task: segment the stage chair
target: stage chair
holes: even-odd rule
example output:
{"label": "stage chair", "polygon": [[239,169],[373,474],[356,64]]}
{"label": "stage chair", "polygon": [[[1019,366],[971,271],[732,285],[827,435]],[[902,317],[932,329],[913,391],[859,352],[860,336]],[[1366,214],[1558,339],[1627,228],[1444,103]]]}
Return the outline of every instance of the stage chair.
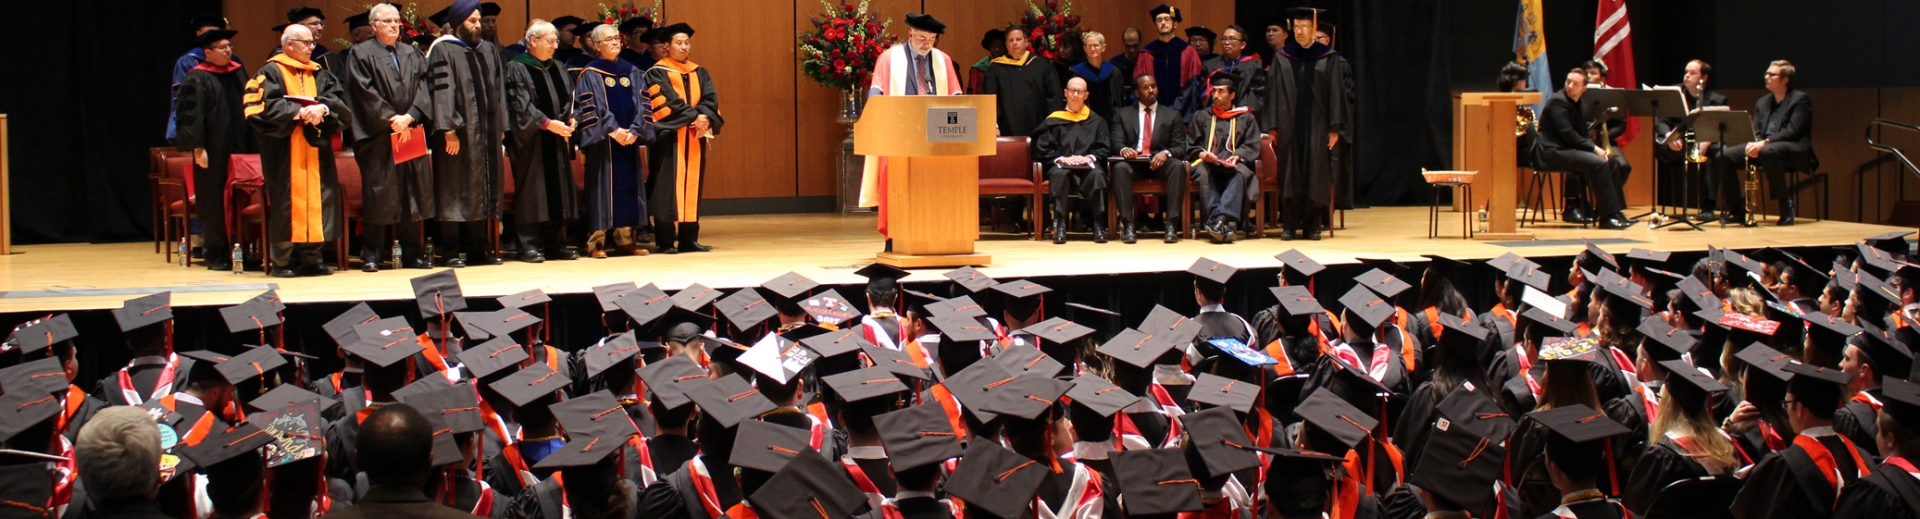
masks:
{"label": "stage chair", "polygon": [[[1809,151],[1808,157],[1801,163],[1790,165],[1785,173],[1784,177],[1791,184],[1788,188],[1790,197],[1794,198],[1796,202],[1800,199],[1802,194],[1817,186],[1819,188],[1818,197],[1814,200],[1819,208],[1819,220],[1828,220],[1828,200],[1829,176],[1825,173],[1818,172],[1820,164],[1818,157]],[[1772,186],[1767,186],[1770,201],[1772,197],[1771,192]],[[1802,216],[1796,214],[1797,219]]]}
{"label": "stage chair", "polygon": [[149,167],[148,176],[150,183],[151,209],[151,228],[153,232],[153,239],[156,253],[161,253],[164,240],[163,227],[167,205],[161,198],[162,191],[159,180],[167,176],[167,158],[184,154],[172,146],[149,148]]}
{"label": "stage chair", "polygon": [[[249,224],[257,224],[256,245],[263,273],[269,272],[272,267],[266,214],[268,199],[261,176],[260,159],[258,154],[234,154],[230,161],[227,193],[221,194],[228,197],[225,204],[226,218],[233,230],[230,240],[233,244],[247,243],[246,232]],[[232,251],[220,251],[222,255]]]}
{"label": "stage chair", "polygon": [[341,190],[342,210],[343,218],[341,232],[336,243],[336,257],[339,270],[344,270],[350,268],[350,246],[354,232],[353,222],[361,216],[363,206],[362,177],[354,152],[350,149],[335,153],[337,179]]}
{"label": "stage chair", "polygon": [[1565,172],[1559,171],[1542,170],[1531,167],[1522,166],[1517,169],[1516,173],[1528,179],[1527,187],[1521,198],[1526,204],[1526,209],[1519,223],[1524,226],[1529,222],[1536,224],[1544,224],[1549,217],[1557,217],[1562,212],[1561,201],[1564,197],[1564,178]]}
{"label": "stage chair", "polygon": [[[1255,224],[1248,237],[1255,238],[1264,237],[1264,231],[1271,225],[1277,225],[1278,217],[1269,220],[1267,198],[1271,195],[1277,199],[1281,195],[1278,185],[1277,161],[1271,146],[1263,142],[1261,146],[1262,151],[1251,167],[1255,173],[1255,179],[1247,188],[1255,191],[1254,205],[1251,209]],[[1203,200],[1197,183],[1191,181],[1190,176],[1186,212],[1182,217],[1189,239],[1200,239],[1199,228],[1191,225],[1193,213],[1202,211]],[[1276,200],[1272,210],[1277,212],[1280,202]],[[1243,219],[1242,230],[1246,230]],[[1200,221],[1205,221],[1204,213]]]}
{"label": "stage chair", "polygon": [[[1160,195],[1164,196],[1168,194],[1168,184],[1162,180],[1150,178],[1141,178],[1133,181],[1134,195]],[[1118,232],[1117,214],[1117,196],[1113,190],[1109,188],[1108,195],[1108,229],[1112,232]],[[1178,217],[1183,229],[1191,228],[1192,214],[1192,207],[1188,206]],[[1192,199],[1195,195],[1195,187],[1190,177],[1181,180],[1187,184],[1188,197]],[[1109,171],[1112,171],[1113,164],[1125,161],[1124,159],[1108,158]],[[1169,219],[1177,217],[1170,213],[1164,217]],[[1135,217],[1135,222],[1139,221],[1137,214],[1129,216]],[[1170,156],[1169,160],[1180,160]]]}
{"label": "stage chair", "polygon": [[162,171],[163,177],[154,179],[155,196],[158,207],[163,208],[161,233],[165,242],[164,260],[170,264],[174,263],[179,240],[191,233],[190,223],[196,211],[193,202],[188,195],[188,177],[193,166],[191,155],[177,154],[166,157]]}
{"label": "stage chair", "polygon": [[1681,480],[1670,484],[1656,493],[1646,512],[1646,519],[1730,519],[1732,515],[1729,510],[1734,499],[1741,487],[1741,480],[1728,476],[1708,477]]}
{"label": "stage chair", "polygon": [[1039,206],[1044,192],[1042,188],[1042,172],[1037,165],[1031,161],[1029,136],[1001,136],[996,139],[996,151],[994,155],[980,157],[979,195],[983,197],[998,196],[1027,196],[1029,210],[1033,217],[1033,240],[1041,240],[1043,235],[1041,221],[1044,209]]}

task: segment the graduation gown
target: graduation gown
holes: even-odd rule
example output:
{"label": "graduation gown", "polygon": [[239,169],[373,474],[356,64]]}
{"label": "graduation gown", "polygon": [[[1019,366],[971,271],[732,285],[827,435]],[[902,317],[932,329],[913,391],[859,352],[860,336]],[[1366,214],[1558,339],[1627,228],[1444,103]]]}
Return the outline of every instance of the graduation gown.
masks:
{"label": "graduation gown", "polygon": [[[504,519],[567,519],[573,516],[566,504],[564,488],[558,479],[548,479],[519,493],[506,508]],[[643,517],[658,517],[642,515],[641,494],[638,485],[630,485],[617,490],[627,493],[626,499],[628,503],[626,519],[637,519]]]}
{"label": "graduation gown", "polygon": [[1302,48],[1291,38],[1276,56],[1268,76],[1263,122],[1265,131],[1278,133],[1274,145],[1283,197],[1311,200],[1315,206],[1324,207],[1332,201],[1333,177],[1332,153],[1328,146],[1327,134],[1344,131],[1347,120],[1343,71],[1338,67],[1333,49],[1320,44]]}
{"label": "graduation gown", "polygon": [[1681,446],[1671,437],[1666,437],[1653,444],[1643,446],[1636,465],[1626,479],[1620,496],[1624,504],[1637,515],[1644,515],[1662,489],[1675,482],[1712,475],[1701,463],[1690,456],[1685,448]]}
{"label": "graduation gown", "polygon": [[518,54],[505,68],[508,115],[507,149],[515,184],[514,219],[517,224],[571,220],[577,213],[577,199],[571,171],[572,148],[567,139],[544,129],[547,121],[576,121],[573,85],[559,63],[553,60],[541,61],[528,54]]}
{"label": "graduation gown", "polygon": [[[877,59],[868,91],[869,96],[880,95],[958,95],[964,93],[952,57],[939,49],[931,49],[927,57],[927,71],[923,72],[914,62],[912,48],[906,44],[899,44],[887,50]],[[886,236],[888,215],[886,171],[889,165],[885,157],[867,156],[864,160],[859,199],[860,207],[878,207],[877,227],[880,233]],[[984,58],[975,72],[982,74],[987,62]]]}
{"label": "graduation gown", "polygon": [[[428,136],[435,190],[435,218],[443,222],[467,222],[498,218],[501,213],[500,200],[504,189],[501,159],[499,135],[506,130],[506,107],[499,57],[485,41],[473,46],[449,35],[434,41],[427,52],[433,111]],[[446,154],[445,136],[453,133],[461,145],[459,154]]]}
{"label": "graduation gown", "polygon": [[[245,121],[242,95],[249,77],[244,66],[234,60],[225,68],[206,63],[199,63],[187,73],[177,87],[174,117],[175,143],[179,150],[206,149],[207,167],[194,166],[194,179],[199,216],[205,225],[219,226],[223,236],[231,235],[229,224],[225,223],[225,190],[231,155],[256,153],[254,139]],[[216,253],[225,253],[226,243],[209,243],[209,247],[222,249]]]}
{"label": "graduation gown", "polygon": [[514,498],[501,493],[482,482],[463,475],[454,478],[454,502],[445,506],[471,515],[493,519],[505,519]]}
{"label": "graduation gown", "polygon": [[1876,439],[1878,428],[1876,420],[1880,404],[1881,388],[1870,388],[1854,395],[1833,417],[1833,427],[1835,432],[1845,436],[1864,452],[1875,457],[1880,456]]}
{"label": "graduation gown", "polygon": [[1144,45],[1138,55],[1130,77],[1145,74],[1153,75],[1159,88],[1159,103],[1168,106],[1178,106],[1182,87],[1202,73],[1203,61],[1197,52],[1182,38],[1174,37],[1166,41],[1154,40]]}
{"label": "graduation gown", "polygon": [[356,139],[350,143],[360,170],[362,186],[362,220],[371,225],[385,225],[421,220],[434,214],[434,183],[429,161],[424,157],[395,165],[389,120],[396,115],[410,115],[416,126],[427,126],[432,110],[426,57],[412,45],[396,42],[391,52],[375,38],[356,45],[344,69],[331,71],[346,83],[354,115],[352,122]]}
{"label": "graduation gown", "polygon": [[1031,136],[1051,112],[1064,108],[1063,88],[1052,63],[1030,52],[1023,58],[1001,57],[989,63],[981,94],[996,96],[998,136]]}
{"label": "graduation gown", "polygon": [[[648,147],[651,175],[648,179],[650,208],[657,228],[674,223],[698,223],[704,176],[708,159],[706,154],[710,139],[719,136],[724,124],[715,87],[707,69],[692,62],[680,62],[669,58],[658,61],[646,73],[646,90],[656,131],[654,144]],[[710,121],[707,134],[697,134],[692,123],[702,114]]]}
{"label": "graduation gown", "polygon": [[1824,434],[1811,429],[1797,436],[1787,448],[1764,458],[1751,470],[1742,489],[1735,497],[1730,510],[1737,519],[1785,519],[1839,517],[1853,517],[1832,515],[1840,488],[1857,485],[1860,479],[1872,470],[1860,453],[1843,437],[1828,432]]}
{"label": "graduation gown", "polygon": [[[346,129],[352,113],[342,86],[331,73],[324,73],[317,62],[301,63],[283,54],[276,54],[247,85],[245,97],[247,121],[257,133],[263,178],[269,199],[269,238],[274,244],[274,265],[288,265],[289,251],[278,244],[291,243],[319,245],[338,237],[343,221],[332,136]],[[319,125],[301,123],[295,116],[303,105],[288,96],[304,96],[326,106],[329,111]]]}
{"label": "graduation gown", "polygon": [[[640,155],[655,138],[645,70],[627,62],[592,59],[583,64],[574,87],[575,105],[579,117],[574,139],[584,156],[588,198],[588,229],[597,231],[625,227],[645,227],[648,213],[644,166]],[[620,145],[609,136],[617,129],[626,129],[638,138],[632,145]]]}
{"label": "graduation gown", "polygon": [[1115,109],[1128,106],[1126,91],[1131,88],[1131,83],[1113,62],[1105,61],[1097,70],[1085,61],[1074,65],[1069,70],[1076,76],[1084,80],[1088,85],[1089,95],[1085,102],[1102,120],[1113,121]]}
{"label": "graduation gown", "polygon": [[[732,476],[733,467],[717,463],[710,469],[701,456],[696,456],[655,484],[646,488],[637,501],[640,517],[653,518],[719,519],[734,507],[743,504],[745,497]],[[708,503],[717,505],[717,510],[709,510]],[[703,486],[710,490],[702,490]]]}
{"label": "graduation gown", "polygon": [[1869,475],[1845,487],[1840,495],[1833,517],[1885,519],[1920,519],[1920,472],[1911,471],[1913,464],[1901,458],[1892,458]]}
{"label": "graduation gown", "polygon": [[1206,108],[1212,102],[1208,93],[1210,89],[1208,78],[1218,71],[1225,70],[1241,78],[1232,87],[1236,104],[1253,108],[1257,118],[1264,117],[1264,101],[1267,77],[1263,62],[1256,55],[1246,54],[1230,62],[1225,56],[1217,55],[1203,61],[1203,73],[1186,86],[1187,92],[1181,101],[1189,106],[1183,108],[1183,112],[1189,113]]}

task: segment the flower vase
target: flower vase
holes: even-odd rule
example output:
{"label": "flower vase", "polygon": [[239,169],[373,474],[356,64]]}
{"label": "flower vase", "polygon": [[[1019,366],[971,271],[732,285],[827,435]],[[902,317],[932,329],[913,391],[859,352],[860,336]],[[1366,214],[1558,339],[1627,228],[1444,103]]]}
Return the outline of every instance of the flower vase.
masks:
{"label": "flower vase", "polygon": [[846,127],[846,137],[841,144],[838,155],[838,165],[836,207],[841,213],[854,213],[871,211],[873,209],[858,207],[865,158],[854,154],[853,124],[860,118],[863,98],[858,90],[842,90],[840,111],[835,121]]}

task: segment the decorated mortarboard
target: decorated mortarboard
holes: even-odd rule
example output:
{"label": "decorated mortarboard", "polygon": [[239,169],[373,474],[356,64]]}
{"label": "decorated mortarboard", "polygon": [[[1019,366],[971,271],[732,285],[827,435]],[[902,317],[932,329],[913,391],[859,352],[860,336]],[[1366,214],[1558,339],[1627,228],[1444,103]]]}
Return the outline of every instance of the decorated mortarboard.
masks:
{"label": "decorated mortarboard", "polygon": [[812,296],[801,303],[801,308],[817,322],[836,326],[847,321],[857,319],[861,314],[846,298],[834,290],[830,289],[824,292]]}
{"label": "decorated mortarboard", "polygon": [[926,322],[946,340],[954,342],[982,341],[995,340],[998,336],[993,331],[973,318],[961,317],[953,315],[937,315],[926,319]]}
{"label": "decorated mortarboard", "polygon": [[971,319],[988,315],[986,309],[970,297],[965,295],[928,304],[925,307],[930,316],[951,316]]}
{"label": "decorated mortarboard", "polygon": [[1504,438],[1479,435],[1472,428],[1459,426],[1441,420],[1436,422],[1428,432],[1428,440],[1414,471],[1407,478],[1406,482],[1465,510],[1478,511],[1491,509],[1496,499],[1493,484],[1500,476],[1507,450],[1503,445]]}
{"label": "decorated mortarboard", "polygon": [[1910,431],[1920,430],[1920,384],[1890,376],[1883,379],[1882,394],[1880,399],[1883,403],[1881,410]]}
{"label": "decorated mortarboard", "polygon": [[1350,315],[1360,318],[1371,326],[1376,327],[1392,317],[1395,313],[1395,307],[1390,301],[1361,285],[1357,285],[1340,297],[1339,301]]}
{"label": "decorated mortarboard", "polygon": [[1748,364],[1750,370],[1757,370],[1770,376],[1779,381],[1786,381],[1792,378],[1792,374],[1784,369],[1789,363],[1793,362],[1792,357],[1762,344],[1754,343],[1737,352],[1735,357]]}
{"label": "decorated mortarboard", "polygon": [[883,367],[870,367],[823,377],[822,381],[846,402],[857,402],[910,390],[895,374]]}
{"label": "decorated mortarboard", "polygon": [[78,337],[78,333],[69,316],[63,313],[32,322],[17,329],[10,336],[8,342],[25,353],[32,353]]}
{"label": "decorated mortarboard", "polygon": [[741,289],[718,301],[715,305],[722,315],[737,328],[745,329],[761,325],[776,314],[776,310],[755,288]]}
{"label": "decorated mortarboard", "polygon": [[764,289],[777,296],[789,300],[799,300],[808,295],[810,291],[820,286],[818,283],[795,272],[789,272],[759,285],[760,288]]}
{"label": "decorated mortarboard", "polygon": [[861,328],[854,327],[829,332],[802,339],[801,344],[817,353],[822,357],[832,357],[860,351],[864,347],[872,344],[864,338]]}
{"label": "decorated mortarboard", "polygon": [[1517,421],[1502,408],[1488,388],[1477,387],[1470,382],[1458,386],[1442,398],[1437,407],[1442,421],[1449,422],[1442,426],[1464,428],[1480,437],[1505,439],[1517,425]]}
{"label": "decorated mortarboard", "polygon": [[360,339],[355,329],[359,325],[374,322],[380,318],[366,303],[362,302],[355,305],[333,319],[322,325],[323,330],[335,341],[336,345],[343,347],[356,342]]}
{"label": "decorated mortarboard", "polygon": [[1006,282],[995,285],[991,288],[1003,296],[1015,299],[1023,299],[1043,295],[1053,290],[1036,283],[1022,279]]}
{"label": "decorated mortarboard", "polygon": [[1412,288],[1410,284],[1400,279],[1387,271],[1376,268],[1370,270],[1355,278],[1355,282],[1384,297],[1391,298],[1407,290]]}
{"label": "decorated mortarboard", "polygon": [[1583,238],[1585,248],[1582,255],[1595,259],[1606,265],[1609,269],[1618,270],[1620,267],[1616,258],[1611,254],[1589,240]]}
{"label": "decorated mortarboard", "polygon": [[1253,444],[1234,411],[1225,407],[1216,407],[1185,414],[1178,417],[1183,429],[1204,462],[1209,473],[1220,475],[1259,466],[1260,462],[1256,454],[1246,448]]}
{"label": "decorated mortarboard", "polygon": [[998,415],[988,410],[992,390],[998,386],[1016,378],[997,362],[974,362],[966,368],[946,378],[942,383],[965,410],[971,413],[982,423],[990,422]]}
{"label": "decorated mortarboard", "polygon": [[686,393],[708,382],[709,373],[694,362],[680,355],[674,355],[659,361],[653,362],[638,370],[638,375],[658,402],[666,409],[675,409],[692,402]]}
{"label": "decorated mortarboard", "polygon": [[394,317],[355,326],[355,330],[361,340],[344,348],[347,352],[380,367],[390,366],[424,350],[423,346],[419,343],[418,334],[404,318]]}
{"label": "decorated mortarboard", "polygon": [[226,325],[231,333],[238,333],[254,331],[282,324],[282,319],[271,304],[249,301],[242,304],[221,308],[220,313]]}
{"label": "decorated mortarboard", "polygon": [[1180,448],[1131,450],[1112,454],[1111,461],[1118,476],[1119,492],[1126,496],[1127,512],[1135,517],[1156,514],[1171,514],[1204,510],[1200,486],[1194,477]]}
{"label": "decorated mortarboard", "polygon": [[1106,379],[1092,373],[1085,373],[1074,379],[1072,386],[1065,395],[1074,403],[1085,407],[1104,417],[1111,416],[1138,401],[1139,397],[1113,384]]}
{"label": "decorated mortarboard", "polygon": [[1504,272],[1506,279],[1522,283],[1532,288],[1543,291],[1548,289],[1551,277],[1538,266],[1529,262],[1515,264]]}
{"label": "decorated mortarboard", "polygon": [[125,301],[123,307],[111,311],[123,332],[130,332],[173,319],[170,300],[171,292],[162,292]]}
{"label": "decorated mortarboard", "polygon": [[787,384],[807,367],[820,358],[818,354],[807,348],[801,346],[797,341],[784,338],[780,335],[768,334],[737,357],[736,362],[747,367],[760,374],[773,379],[782,384]]}
{"label": "decorated mortarboard", "polygon": [[1176,347],[1174,343],[1163,338],[1134,329],[1128,328],[1117,334],[1095,351],[1130,365],[1141,368],[1149,368],[1168,351]]}
{"label": "decorated mortarboard", "polygon": [[860,351],[876,366],[887,370],[898,376],[928,381],[933,380],[927,369],[919,367],[906,352],[868,343],[861,346]]}
{"label": "decorated mortarboard", "polygon": [[414,278],[410,280],[421,315],[423,319],[436,319],[448,313],[467,309],[457,277],[453,270],[445,270],[439,272]]}
{"label": "decorated mortarboard", "polygon": [[521,347],[510,338],[498,337],[455,354],[458,361],[476,377],[484,378],[510,368],[517,368],[520,363],[530,358],[525,348]]}
{"label": "decorated mortarboard", "polygon": [[1036,493],[1049,472],[1047,463],[1032,460],[991,441],[975,441],[968,446],[956,467],[945,483],[945,489],[949,494],[964,500],[969,507],[975,507],[996,517],[1018,517],[1031,506]]}
{"label": "decorated mortarboard", "polygon": [[1228,408],[1241,413],[1251,412],[1262,388],[1257,384],[1219,376],[1203,372],[1195,381],[1187,397],[1189,401]]}
{"label": "decorated mortarboard", "polygon": [[865,494],[846,477],[844,469],[810,447],[802,446],[799,453],[795,455],[754,493],[746,497],[756,515],[770,519],[810,519],[816,517],[851,517],[857,511],[865,507]]}
{"label": "decorated mortarboard", "polygon": [[1296,249],[1290,249],[1275,256],[1286,268],[1303,276],[1312,276],[1326,269],[1325,266]]}
{"label": "decorated mortarboard", "polygon": [[1739,312],[1723,312],[1718,321],[1720,325],[1732,330],[1739,330],[1769,336],[1773,335],[1780,327],[1780,322],[1750,316]]}
{"label": "decorated mortarboard", "polygon": [[[580,352],[585,369],[585,375],[590,378],[598,376],[613,367],[638,355],[644,347],[635,337],[635,332],[628,331],[614,336],[605,342],[588,348]],[[652,343],[657,347],[659,343]]]}
{"label": "decorated mortarboard", "polygon": [[759,416],[778,407],[773,402],[763,395],[743,376],[731,375],[721,377],[688,390],[686,394],[708,416],[724,427],[733,427],[743,420]]}
{"label": "decorated mortarboard", "polygon": [[400,397],[401,402],[413,407],[423,414],[439,415],[452,434],[462,434],[476,432],[486,429],[486,419],[483,415],[477,393],[470,385],[451,385]]}
{"label": "decorated mortarboard", "polygon": [[1561,334],[1569,334],[1574,332],[1578,324],[1536,307],[1530,307],[1521,312],[1521,317],[1532,323],[1544,326],[1556,331]]}
{"label": "decorated mortarboard", "polygon": [[264,377],[266,372],[275,370],[288,364],[285,358],[278,350],[265,346],[258,346],[241,353],[226,361],[217,363],[214,367],[228,383],[236,384],[259,377]]}
{"label": "decorated mortarboard", "polygon": [[309,392],[309,398],[278,405],[248,416],[248,422],[272,437],[263,452],[268,469],[322,456],[326,450],[324,434],[328,424],[321,415],[325,401]]}
{"label": "decorated mortarboard", "polygon": [[600,304],[602,313],[609,313],[619,310],[616,302],[625,296],[638,289],[637,283],[629,282],[618,283],[591,287],[596,299]]}
{"label": "decorated mortarboard", "polygon": [[1695,337],[1684,329],[1674,327],[1664,319],[1653,317],[1643,321],[1636,329],[1645,339],[1643,345],[1647,353],[1655,360],[1677,360],[1692,349],[1698,341]]}
{"label": "decorated mortarboard", "polygon": [[1059,374],[1066,367],[1035,347],[1009,347],[992,354],[991,359],[998,363],[1010,373],[1016,376],[1026,376],[1053,377]]}
{"label": "decorated mortarboard", "polygon": [[[1316,428],[1330,435],[1350,449],[1357,446],[1369,436],[1374,428],[1378,424],[1377,420],[1328,390],[1323,388],[1314,392],[1302,401],[1295,410],[1296,414]],[[1316,448],[1325,448],[1330,446],[1316,446]]]}
{"label": "decorated mortarboard", "polygon": [[720,299],[723,294],[720,290],[694,283],[674,294],[671,298],[674,305],[683,309],[694,311],[698,311]]}
{"label": "decorated mortarboard", "polygon": [[244,454],[255,454],[256,450],[271,444],[276,438],[250,423],[244,422],[230,426],[219,418],[215,418],[205,437],[195,444],[186,446],[178,450],[182,455],[199,467],[209,467]]}
{"label": "decorated mortarboard", "polygon": [[330,408],[339,401],[312,392],[300,387],[296,384],[282,384],[246,403],[248,406],[258,411],[268,411],[282,408],[295,403],[311,400],[317,400],[321,409]]}
{"label": "decorated mortarboard", "polygon": [[648,284],[630,292],[625,296],[615,300],[616,306],[635,322],[642,325],[649,324],[669,313],[677,307],[669,295],[652,284]]}
{"label": "decorated mortarboard", "polygon": [[1096,331],[1091,328],[1077,324],[1064,318],[1054,317],[1040,323],[1025,328],[1020,331],[1057,344],[1065,344],[1090,334]]}
{"label": "decorated mortarboard", "polygon": [[1045,376],[1023,376],[1016,373],[1011,379],[999,382],[987,394],[986,410],[1000,416],[1030,420],[1038,419],[1053,407],[1054,403],[1071,388],[1072,383]]}
{"label": "decorated mortarboard", "polygon": [[1667,370],[1668,374],[1666,380],[1669,386],[1691,388],[1703,393],[1710,393],[1724,391],[1728,388],[1710,375],[1702,371],[1686,361],[1678,359],[1656,361],[1660,366]]}
{"label": "decorated mortarboard", "polygon": [[0,389],[9,394],[14,393],[48,395],[65,392],[70,387],[62,362],[56,358],[49,357],[0,369]]}
{"label": "decorated mortarboard", "polygon": [[955,282],[972,293],[979,293],[995,286],[999,283],[991,277],[971,267],[963,267],[943,274],[943,276]]}
{"label": "decorated mortarboard", "polygon": [[1575,443],[1584,443],[1630,433],[1630,429],[1609,418],[1605,414],[1581,404],[1572,404],[1529,413],[1528,417],[1544,426],[1554,434]]}
{"label": "decorated mortarboard", "polygon": [[543,363],[535,363],[488,385],[489,387],[506,398],[516,407],[522,406],[552,395],[569,384],[570,380]]}
{"label": "decorated mortarboard", "polygon": [[1302,316],[1318,314],[1324,312],[1324,309],[1315,296],[1305,287],[1297,285],[1283,285],[1270,288],[1270,290],[1281,306],[1291,316]]}
{"label": "decorated mortarboard", "polygon": [[946,416],[938,406],[920,405],[873,416],[874,426],[888,455],[890,465],[897,472],[939,463],[962,454],[962,445]]}
{"label": "decorated mortarboard", "polygon": [[760,420],[747,420],[740,422],[729,461],[732,466],[771,472],[776,472],[803,449],[809,448],[809,430],[777,424]]}
{"label": "decorated mortarboard", "polygon": [[1238,269],[1220,262],[1203,257],[1199,259],[1186,270],[1198,278],[1224,285]]}
{"label": "decorated mortarboard", "polygon": [[1207,344],[1219,350],[1225,357],[1230,358],[1251,367],[1262,367],[1276,365],[1279,361],[1266,353],[1252,347],[1239,338],[1226,337],[1207,339]]}
{"label": "decorated mortarboard", "polygon": [[1553,337],[1545,339],[1539,347],[1537,355],[1540,360],[1545,362],[1562,361],[1575,361],[1593,363],[1599,363],[1605,353],[1594,338],[1565,337]]}

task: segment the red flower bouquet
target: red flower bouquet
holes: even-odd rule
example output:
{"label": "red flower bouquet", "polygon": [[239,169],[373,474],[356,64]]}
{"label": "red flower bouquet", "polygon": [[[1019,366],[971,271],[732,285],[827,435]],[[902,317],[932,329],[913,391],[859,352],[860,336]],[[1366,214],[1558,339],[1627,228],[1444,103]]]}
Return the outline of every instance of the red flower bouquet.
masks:
{"label": "red flower bouquet", "polygon": [[1061,50],[1061,38],[1069,34],[1079,35],[1082,31],[1080,16],[1071,14],[1072,0],[1048,1],[1044,5],[1037,5],[1032,0],[1028,0],[1028,7],[1014,26],[1025,29],[1027,37],[1034,52],[1049,60],[1058,60]]}
{"label": "red flower bouquet", "polygon": [[816,84],[840,90],[855,90],[867,84],[881,53],[899,43],[899,38],[886,32],[891,20],[880,21],[876,12],[869,10],[868,1],[862,0],[857,5],[850,3],[837,5],[828,0],[821,0],[826,9],[821,16],[809,19],[814,29],[797,34],[797,51],[803,72]]}

